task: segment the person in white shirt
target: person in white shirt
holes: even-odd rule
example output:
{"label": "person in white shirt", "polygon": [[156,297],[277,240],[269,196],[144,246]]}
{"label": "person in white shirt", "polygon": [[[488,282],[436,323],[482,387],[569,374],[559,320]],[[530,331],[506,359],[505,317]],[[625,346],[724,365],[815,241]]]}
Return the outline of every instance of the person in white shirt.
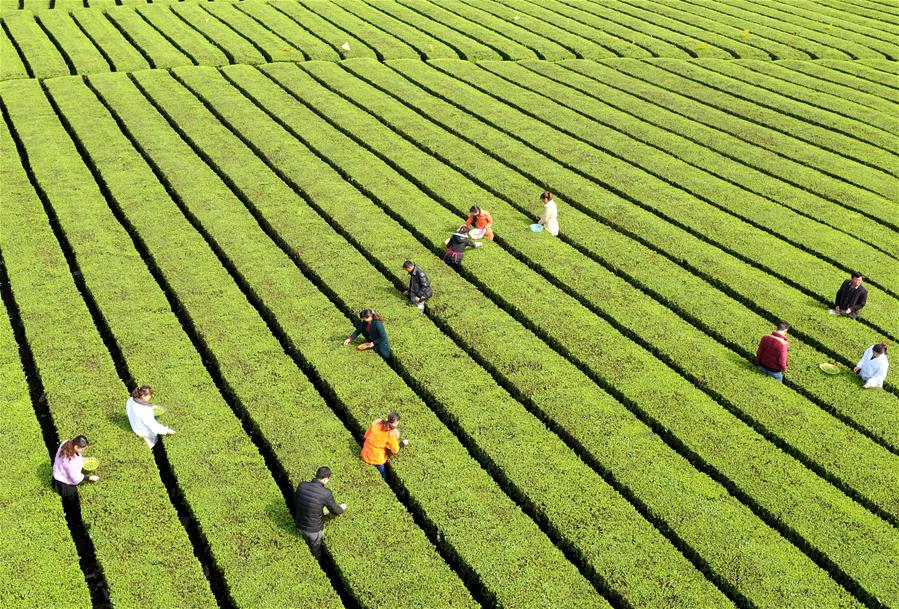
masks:
{"label": "person in white shirt", "polygon": [[887,347],[885,341],[868,348],[863,355],[853,370],[865,383],[863,388],[873,388],[882,387],[888,370]]}
{"label": "person in white shirt", "polygon": [[541,194],[541,199],[544,205],[544,212],[538,219],[537,223],[543,225],[546,231],[554,236],[558,236],[559,232],[558,213],[557,207],[551,192],[545,192]]}
{"label": "person in white shirt", "polygon": [[126,411],[132,430],[138,435],[144,438],[145,442],[152,448],[157,443],[159,435],[175,435],[175,431],[168,427],[159,423],[156,419],[152,407],[149,402],[156,391],[150,387],[145,385],[135,389],[126,403]]}

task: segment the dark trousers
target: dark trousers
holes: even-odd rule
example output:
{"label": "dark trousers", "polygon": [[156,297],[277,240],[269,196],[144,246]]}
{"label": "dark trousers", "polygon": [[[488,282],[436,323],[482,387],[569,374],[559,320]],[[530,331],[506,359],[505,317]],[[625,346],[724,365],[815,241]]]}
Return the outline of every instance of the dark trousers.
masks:
{"label": "dark trousers", "polygon": [[373,466],[379,471],[379,472],[382,478],[382,479],[386,480],[386,464],[378,464]]}
{"label": "dark trousers", "polygon": [[299,529],[300,533],[301,533],[310,549],[313,556],[318,560],[321,556],[321,548],[323,537],[323,530],[315,531],[310,531]]}
{"label": "dark trousers", "polygon": [[75,497],[77,493],[75,485],[71,485],[54,479],[52,480],[54,489],[63,497],[66,498]]}
{"label": "dark trousers", "polygon": [[444,255],[444,261],[450,266],[457,269],[461,269],[463,257],[463,252],[455,252],[451,250],[447,250]]}

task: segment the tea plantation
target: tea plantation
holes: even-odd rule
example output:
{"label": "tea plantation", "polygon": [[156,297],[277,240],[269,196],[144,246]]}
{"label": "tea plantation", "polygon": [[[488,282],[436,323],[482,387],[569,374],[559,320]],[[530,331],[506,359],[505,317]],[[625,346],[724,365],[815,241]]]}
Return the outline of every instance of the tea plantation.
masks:
{"label": "tea plantation", "polygon": [[[0,0],[0,293],[5,314],[0,317],[0,608],[588,609],[776,609],[899,608],[899,383],[866,390],[851,370],[867,346],[899,340],[899,6],[890,0]],[[326,520],[323,557],[315,559],[294,524],[294,489],[324,464],[334,471],[329,487],[348,511]],[[87,435],[100,480],[79,485],[77,500],[61,500],[50,483],[52,460],[60,441]],[[402,413],[401,433],[411,442],[389,461],[386,483],[358,454],[371,421],[393,411]],[[124,408],[130,390],[144,383],[156,387],[161,421],[178,432],[151,449],[132,432]],[[459,270],[443,263],[444,243],[476,204],[492,214],[496,239],[468,252]],[[789,365],[783,385],[756,370],[756,346],[780,319],[791,323]],[[394,358],[342,345],[366,307],[382,315]],[[869,300],[857,320],[827,314],[837,290],[853,270],[864,274]],[[423,316],[402,294],[409,280],[405,259],[425,270],[435,291]],[[545,190],[558,201],[560,235],[532,231]]]}

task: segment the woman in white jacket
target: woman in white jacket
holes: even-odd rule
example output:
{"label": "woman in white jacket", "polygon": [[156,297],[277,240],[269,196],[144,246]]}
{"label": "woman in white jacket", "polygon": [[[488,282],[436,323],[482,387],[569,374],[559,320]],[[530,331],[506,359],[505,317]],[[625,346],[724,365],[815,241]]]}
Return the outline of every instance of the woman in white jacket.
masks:
{"label": "woman in white jacket", "polygon": [[864,353],[853,370],[864,382],[863,388],[867,389],[872,388],[878,388],[882,387],[888,371],[889,365],[887,358],[887,346],[885,342],[881,342],[868,348]]}
{"label": "woman in white jacket", "polygon": [[157,422],[152,407],[149,402],[156,391],[150,387],[145,385],[135,389],[126,403],[126,411],[132,430],[138,435],[142,437],[151,448],[157,443],[159,435],[174,435],[176,432],[170,428]]}
{"label": "woman in white jacket", "polygon": [[545,192],[541,195],[541,199],[544,205],[544,212],[538,219],[538,223],[544,226],[545,230],[554,236],[558,236],[559,232],[558,215],[558,211],[552,193]]}

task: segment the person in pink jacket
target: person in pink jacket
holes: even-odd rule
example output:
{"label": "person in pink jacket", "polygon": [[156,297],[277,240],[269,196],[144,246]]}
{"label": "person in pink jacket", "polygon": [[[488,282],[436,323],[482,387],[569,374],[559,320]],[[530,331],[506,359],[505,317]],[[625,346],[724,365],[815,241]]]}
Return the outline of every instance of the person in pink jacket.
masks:
{"label": "person in pink jacket", "polygon": [[[63,497],[71,497],[75,495],[77,485],[84,481],[85,477],[82,471],[84,460],[82,453],[89,443],[85,436],[80,435],[62,443],[59,447],[54,458],[52,473],[54,489]],[[91,475],[86,478],[93,482],[99,480],[99,476]]]}

